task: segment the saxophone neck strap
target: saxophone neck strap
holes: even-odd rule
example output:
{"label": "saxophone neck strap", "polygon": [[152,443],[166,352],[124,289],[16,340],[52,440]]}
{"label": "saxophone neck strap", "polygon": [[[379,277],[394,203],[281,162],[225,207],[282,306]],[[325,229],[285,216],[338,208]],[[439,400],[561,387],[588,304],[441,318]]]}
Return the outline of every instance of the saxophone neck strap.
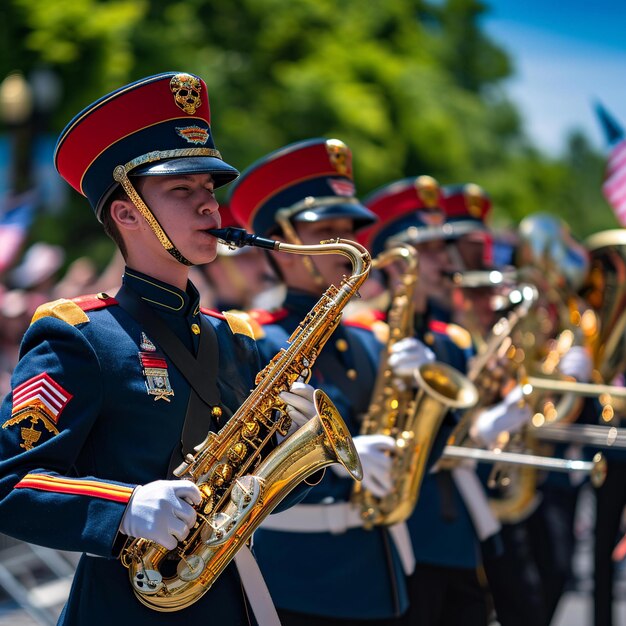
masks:
{"label": "saxophone neck strap", "polygon": [[[181,437],[181,444],[174,449],[170,462],[168,476],[172,475],[173,469],[181,464],[186,454],[191,453],[194,447],[202,442],[210,429],[213,416],[212,409],[220,406],[220,394],[217,384],[217,376],[219,365],[219,353],[217,336],[214,327],[200,314],[200,340],[198,354],[194,357],[184,344],[170,328],[136,292],[124,285],[115,296],[119,305],[145,329],[153,341],[157,343],[190,385],[191,390]],[[213,425],[216,431],[219,426],[217,419]]]}

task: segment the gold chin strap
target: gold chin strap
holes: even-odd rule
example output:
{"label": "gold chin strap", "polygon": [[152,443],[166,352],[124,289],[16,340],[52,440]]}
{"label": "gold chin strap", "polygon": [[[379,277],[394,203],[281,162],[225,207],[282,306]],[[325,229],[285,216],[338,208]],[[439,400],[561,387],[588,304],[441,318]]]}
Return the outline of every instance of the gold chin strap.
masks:
{"label": "gold chin strap", "polygon": [[121,184],[131,201],[144,218],[159,241],[165,250],[173,256],[178,261],[184,265],[189,266],[193,265],[188,259],[187,260],[174,245],[156,218],[150,210],[132,184],[128,177],[126,167],[121,164],[114,169],[113,176],[114,180]]}
{"label": "gold chin strap", "polygon": [[[292,209],[279,209],[276,214],[276,221],[280,226],[287,242],[296,245],[302,245],[302,242],[294,228],[290,218],[293,213]],[[326,284],[321,274],[314,264],[310,256],[303,256],[302,259],[305,267],[313,278],[317,286],[324,288]]]}

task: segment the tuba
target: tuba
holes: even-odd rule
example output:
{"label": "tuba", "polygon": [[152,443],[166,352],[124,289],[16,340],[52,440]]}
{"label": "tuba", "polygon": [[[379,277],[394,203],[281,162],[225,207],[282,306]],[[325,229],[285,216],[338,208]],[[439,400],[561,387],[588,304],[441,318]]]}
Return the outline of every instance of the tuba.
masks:
{"label": "tuba", "polygon": [[359,507],[366,529],[378,525],[391,525],[407,520],[416,505],[429,454],[444,417],[449,409],[470,407],[478,401],[478,394],[473,384],[455,369],[445,364],[437,362],[424,364],[417,371],[419,389],[416,396],[412,382],[395,376],[388,364],[391,348],[399,341],[414,334],[414,316],[413,293],[417,279],[417,253],[413,247],[403,244],[385,251],[374,260],[373,265],[380,268],[396,260],[403,260],[405,267],[401,279],[394,291],[388,315],[389,338],[381,359],[369,409],[362,422],[360,435],[383,434],[395,438],[395,446],[392,463],[393,492],[379,499],[359,484],[354,485],[351,501],[353,505]]}
{"label": "tuba", "polygon": [[286,436],[291,422],[278,395],[304,373],[308,374],[320,351],[340,321],[343,308],[368,276],[371,262],[368,252],[360,245],[347,240],[324,241],[317,245],[300,245],[286,244],[248,234],[244,229],[227,228],[208,231],[231,246],[251,245],[302,255],[340,254],[348,257],[352,264],[352,274],[342,280],[339,288],[331,285],[289,338],[289,348],[281,350],[257,376],[255,388],[241,406],[219,432],[209,434],[174,472],[177,477],[190,480],[198,486],[203,500],[197,508],[197,521],[185,541],[179,543],[175,550],[169,551],[154,542],[139,538],[130,538],[121,553],[121,562],[128,568],[131,586],[138,599],[151,609],[168,612],[184,609],[201,598],[264,519],[297,484],[318,470],[334,463],[342,464],[355,480],[361,480],[362,468],[348,429],[330,399],[320,390],[315,391],[316,416],[268,453],[268,447],[277,432]]}

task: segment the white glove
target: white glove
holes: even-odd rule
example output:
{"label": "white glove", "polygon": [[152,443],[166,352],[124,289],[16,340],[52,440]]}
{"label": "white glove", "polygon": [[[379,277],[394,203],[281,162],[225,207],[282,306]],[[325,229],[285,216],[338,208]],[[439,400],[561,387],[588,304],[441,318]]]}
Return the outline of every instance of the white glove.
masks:
{"label": "white glove", "polygon": [[293,420],[288,434],[292,433],[311,419],[317,415],[313,399],[315,388],[305,383],[298,380],[293,383],[289,391],[284,391],[279,394],[280,399],[286,403],[286,409],[289,417]]}
{"label": "white glove", "polygon": [[402,377],[412,377],[416,369],[425,363],[432,362],[435,360],[435,355],[431,349],[414,337],[407,337],[397,342],[391,349],[388,364],[395,375]]}
{"label": "white glove", "polygon": [[201,501],[201,495],[197,486],[189,480],[158,480],[136,488],[133,493],[122,518],[119,530],[130,537],[142,538],[156,542],[169,550],[176,548],[177,542],[185,539],[196,520],[196,512],[191,503],[198,505]]}
{"label": "white glove", "polygon": [[591,378],[592,366],[592,360],[586,349],[581,346],[572,346],[561,358],[559,364],[559,370],[563,375],[573,377],[579,382],[589,382]]}
{"label": "white glove", "polygon": [[490,446],[495,443],[500,432],[507,432],[514,433],[520,430],[522,426],[530,421],[533,413],[527,404],[519,405],[523,395],[521,387],[517,385],[500,403],[486,409],[479,415],[470,428],[470,435],[479,445]]}
{"label": "white glove", "polygon": [[[392,458],[391,454],[395,448],[395,441],[392,437],[384,435],[362,435],[352,438],[360,459],[363,470],[363,478],[361,482],[363,488],[369,491],[376,497],[382,497],[391,492],[393,485],[391,473],[392,465]],[[340,477],[348,477],[347,471],[340,465],[334,464],[330,466]]]}

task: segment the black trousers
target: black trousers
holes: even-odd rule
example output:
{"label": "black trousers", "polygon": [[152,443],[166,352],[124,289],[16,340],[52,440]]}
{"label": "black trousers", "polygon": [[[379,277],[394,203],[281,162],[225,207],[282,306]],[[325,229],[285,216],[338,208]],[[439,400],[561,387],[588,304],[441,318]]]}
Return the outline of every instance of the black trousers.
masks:
{"label": "black trousers", "polygon": [[278,609],[278,613],[282,626],[401,626],[403,618],[379,620],[365,620],[343,619],[309,615]]}
{"label": "black trousers", "polygon": [[546,626],[549,622],[545,613],[542,583],[538,567],[531,549],[531,544],[526,522],[503,525],[500,534],[503,546],[503,552],[497,556],[483,555],[483,564],[496,614],[501,626]]}
{"label": "black trousers", "polygon": [[543,484],[540,488],[542,495],[542,501],[538,508],[527,520],[531,549],[540,575],[544,606],[547,623],[551,621],[568,583],[572,578],[572,556],[574,552],[576,541],[574,528],[577,501],[580,489],[576,487],[555,487]]}
{"label": "black trousers", "polygon": [[608,460],[607,476],[603,485],[596,490],[596,512],[594,558],[594,626],[613,626],[613,595],[615,564],[612,559],[612,553],[618,539],[621,518],[626,502],[626,462]]}
{"label": "black trousers", "polygon": [[486,626],[488,622],[488,611],[485,591],[475,570],[442,567],[431,565],[417,564],[415,572],[408,580],[410,606],[404,622],[405,626]]}

